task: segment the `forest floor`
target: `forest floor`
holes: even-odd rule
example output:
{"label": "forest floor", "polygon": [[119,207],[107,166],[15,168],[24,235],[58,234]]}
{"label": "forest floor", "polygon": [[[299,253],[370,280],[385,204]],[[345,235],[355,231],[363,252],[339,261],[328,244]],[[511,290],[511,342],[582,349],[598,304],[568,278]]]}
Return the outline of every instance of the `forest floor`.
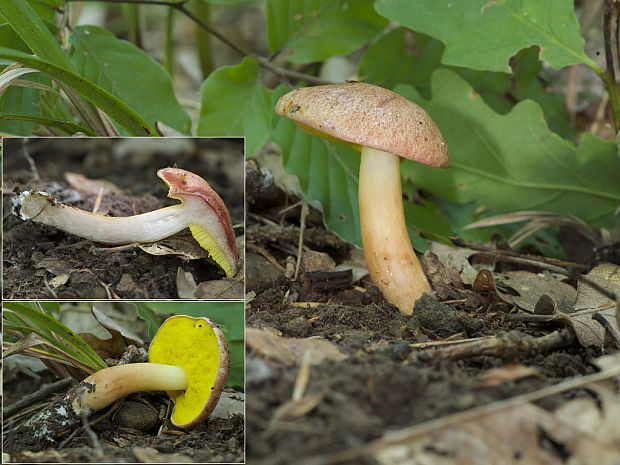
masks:
{"label": "forest floor", "polygon": [[[255,464],[297,464],[496,463],[499,456],[522,463],[564,463],[575,457],[583,463],[609,463],[620,455],[614,413],[620,406],[617,386],[602,394],[603,387],[592,384],[592,378],[617,376],[620,364],[614,301],[603,304],[577,293],[577,281],[571,278],[571,267],[584,274],[590,269],[583,263],[571,264],[518,253],[490,243],[473,250],[463,245],[447,248],[436,243],[424,258],[425,269],[436,291],[435,299],[423,297],[416,304],[412,316],[404,315],[386,301],[367,276],[357,280],[357,273],[365,264],[358,251],[323,228],[320,214],[312,209],[302,222],[302,205],[267,181],[259,167],[250,165],[246,175],[248,208],[247,237],[246,331],[247,440],[248,463]],[[618,265],[609,265],[612,271],[596,282],[619,295]],[[562,423],[577,411],[599,419],[578,432],[582,425]],[[595,454],[588,457],[583,448],[585,438],[601,446]],[[303,243],[299,273],[295,275],[300,237]],[[577,322],[575,308],[587,307]],[[611,364],[613,373],[606,375],[603,366]],[[591,319],[600,310],[597,321]]]}
{"label": "forest floor", "polygon": [[[112,247],[94,243],[47,226],[24,221],[11,214],[11,201],[16,190],[36,189],[48,192],[62,202],[90,212],[97,201],[101,199],[97,213],[110,216],[129,216],[176,204],[177,200],[166,198],[168,188],[156,175],[158,169],[175,166],[197,173],[206,179],[227,205],[234,225],[243,225],[243,139],[172,139],[154,142],[135,139],[31,139],[25,146],[20,139],[6,139],[4,148],[3,297],[7,299],[153,299],[198,298],[243,299],[243,272],[227,280],[222,270],[209,259],[187,230],[157,243]],[[238,226],[235,230],[242,248],[243,228]]]}

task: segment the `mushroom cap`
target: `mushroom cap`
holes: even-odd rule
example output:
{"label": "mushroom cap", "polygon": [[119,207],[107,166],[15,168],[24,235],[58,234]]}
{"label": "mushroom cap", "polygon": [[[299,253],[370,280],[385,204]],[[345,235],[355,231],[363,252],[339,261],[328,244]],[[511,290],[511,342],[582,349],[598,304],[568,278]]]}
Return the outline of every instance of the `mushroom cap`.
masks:
{"label": "mushroom cap", "polygon": [[203,248],[209,251],[212,259],[223,268],[228,277],[234,275],[237,267],[238,257],[235,235],[230,215],[222,199],[203,178],[189,171],[178,168],[163,168],[156,173],[169,187],[168,197],[183,201],[188,195],[201,199],[215,214],[221,229],[222,240],[218,240],[213,236],[213,232],[207,231],[198,224],[190,224],[190,229],[192,234]]}
{"label": "mushroom cap", "polygon": [[352,82],[348,83],[301,88],[296,89],[281,97],[276,106],[277,113],[329,136],[349,143],[370,147],[387,152],[434,167],[448,168],[449,159],[447,146],[439,130],[428,114],[416,104],[390,90],[367,83]]}
{"label": "mushroom cap", "polygon": [[183,315],[177,315],[169,318],[162,324],[151,343],[149,351],[149,362],[179,366],[185,370],[187,377],[187,389],[183,391],[167,391],[176,405],[170,420],[176,427],[187,428],[197,425],[206,419],[216,406],[228,375],[229,367],[229,358],[226,341],[220,328],[212,321],[204,316],[196,318]]}

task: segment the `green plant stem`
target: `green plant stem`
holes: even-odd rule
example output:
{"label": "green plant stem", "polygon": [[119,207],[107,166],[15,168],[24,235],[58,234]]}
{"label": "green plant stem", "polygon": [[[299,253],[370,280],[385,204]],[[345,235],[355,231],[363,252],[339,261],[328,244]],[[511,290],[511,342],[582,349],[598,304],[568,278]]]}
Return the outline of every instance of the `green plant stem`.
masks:
{"label": "green plant stem", "polygon": [[123,15],[127,24],[130,41],[139,48],[142,48],[142,42],[140,22],[140,13],[137,4],[123,4],[122,7]]}
{"label": "green plant stem", "polygon": [[600,76],[604,83],[607,92],[609,96],[609,102],[611,110],[614,123],[615,132],[620,131],[620,96],[618,90],[618,86],[616,82],[613,78],[610,71],[606,70]]}
{"label": "green plant stem", "polygon": [[603,28],[603,32],[605,48],[605,54],[607,70],[602,72],[600,76],[604,83],[609,97],[609,102],[616,132],[620,131],[620,103],[614,65],[614,60],[612,48],[612,26],[615,13],[617,21],[620,14],[620,6],[613,0],[606,0],[606,4],[604,13]]}
{"label": "green plant stem", "polygon": [[166,28],[164,48],[165,52],[165,67],[171,77],[173,76],[174,70],[173,36],[174,28],[174,9],[169,9],[167,13],[166,20]]}
{"label": "green plant stem", "polygon": [[[207,78],[213,70],[213,63],[211,51],[211,46],[210,35],[204,28],[197,24],[196,33],[197,51],[203,78]],[[211,8],[210,4],[201,0],[198,0],[195,5],[196,16],[200,18],[205,23],[209,23],[211,15]]]}

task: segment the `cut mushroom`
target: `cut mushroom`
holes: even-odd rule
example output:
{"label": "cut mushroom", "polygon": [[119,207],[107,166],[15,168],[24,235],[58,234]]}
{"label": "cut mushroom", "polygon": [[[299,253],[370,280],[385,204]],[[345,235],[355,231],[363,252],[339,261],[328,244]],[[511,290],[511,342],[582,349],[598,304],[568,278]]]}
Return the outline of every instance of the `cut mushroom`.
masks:
{"label": "cut mushroom", "polygon": [[361,150],[358,196],[363,247],[368,269],[373,282],[380,288],[386,299],[405,314],[412,314],[414,302],[424,294],[432,295],[431,288],[410,242],[403,211],[400,173],[400,156],[434,167],[447,168],[449,164],[448,149],[438,128],[426,112],[414,103],[389,90],[369,84],[356,82],[296,89],[280,98],[276,106],[276,112],[295,121],[302,129],[325,138],[342,142]]}
{"label": "cut mushroom", "polygon": [[236,273],[238,258],[234,232],[228,211],[219,195],[199,176],[188,171],[176,168],[166,168],[158,171],[157,175],[169,186],[169,197],[180,200],[179,204],[142,214],[126,217],[108,217],[92,213],[59,203],[49,194],[44,192],[28,191],[23,192],[13,199],[13,212],[22,219],[52,226],[71,234],[104,244],[125,244],[137,242],[154,242],[172,235],[188,227],[194,237],[229,277]]}
{"label": "cut mushroom", "polygon": [[79,424],[82,417],[107,406],[131,393],[150,390],[166,390],[175,403],[175,409],[170,420],[177,428],[188,428],[203,422],[214,409],[225,385],[229,369],[229,358],[226,341],[220,328],[207,317],[195,318],[183,315],[177,315],[169,318],[163,323],[152,342],[149,351],[149,363],[135,363],[114,366],[100,370],[86,378],[63,397],[29,420],[26,424],[37,438],[53,443],[60,432]]}

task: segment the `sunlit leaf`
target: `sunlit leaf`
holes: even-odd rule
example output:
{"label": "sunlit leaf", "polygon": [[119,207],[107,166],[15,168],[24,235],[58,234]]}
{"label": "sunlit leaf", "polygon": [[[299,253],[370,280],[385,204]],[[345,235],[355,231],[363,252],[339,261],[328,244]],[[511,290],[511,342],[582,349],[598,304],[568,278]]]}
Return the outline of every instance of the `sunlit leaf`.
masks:
{"label": "sunlit leaf", "polygon": [[246,154],[250,156],[263,145],[268,136],[270,123],[273,116],[269,106],[270,98],[269,92],[261,83],[258,76],[259,67],[257,61],[251,58],[245,58],[240,64],[221,68],[211,74],[204,83],[201,90],[201,108],[196,135],[203,136],[246,136]]}
{"label": "sunlit leaf", "polygon": [[129,42],[118,39],[109,31],[93,26],[77,26],[68,39],[71,46],[69,56],[76,70],[84,77],[122,100],[153,127],[158,120],[184,134],[189,134],[191,127],[190,118],[175,97],[170,77],[163,67],[142,51]]}
{"label": "sunlit leaf", "polygon": [[267,0],[266,9],[269,48],[274,51],[284,48],[290,51],[289,61],[296,63],[305,63],[323,60],[335,55],[346,54],[374,39],[387,26],[387,21],[374,11],[373,0],[337,1],[330,0]]}
{"label": "sunlit leaf", "polygon": [[556,69],[576,63],[585,63],[597,70],[599,66],[584,54],[584,40],[580,34],[578,22],[575,16],[573,0],[470,0],[466,1],[450,0],[439,2],[435,0],[376,0],[376,9],[382,15],[391,20],[441,40],[446,46],[442,61],[446,64],[476,69],[509,72],[508,60],[520,50],[534,44],[541,46],[541,58]]}
{"label": "sunlit leaf", "polygon": [[403,172],[426,190],[449,200],[462,203],[476,201],[479,207],[489,207],[497,213],[525,210],[543,210],[576,215],[590,224],[610,227],[613,223],[613,213],[620,199],[620,163],[614,142],[601,140],[591,134],[584,134],[578,147],[551,132],[544,121],[540,107],[532,100],[520,101],[508,115],[499,115],[489,108],[464,80],[450,70],[439,69],[432,76],[433,99],[425,100],[411,86],[399,86],[395,90],[425,108],[441,130],[450,151],[451,165],[446,171],[408,164],[402,167]]}

